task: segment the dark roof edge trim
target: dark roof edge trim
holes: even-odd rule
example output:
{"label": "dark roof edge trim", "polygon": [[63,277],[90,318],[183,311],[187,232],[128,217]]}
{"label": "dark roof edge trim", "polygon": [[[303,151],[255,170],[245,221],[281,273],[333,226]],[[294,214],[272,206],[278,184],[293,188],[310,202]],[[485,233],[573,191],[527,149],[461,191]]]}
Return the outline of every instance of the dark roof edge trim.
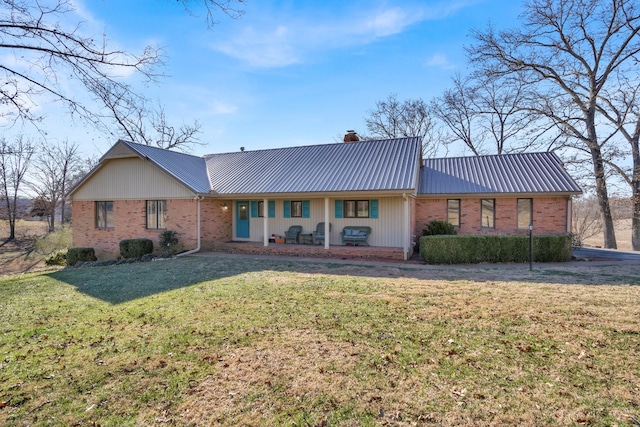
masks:
{"label": "dark roof edge trim", "polygon": [[423,193],[418,194],[416,198],[423,199],[432,199],[453,198],[515,198],[513,197],[522,198],[536,198],[560,196],[570,196],[582,194],[582,191],[577,191],[573,192],[525,192],[521,193],[515,192],[504,192],[482,193],[433,193],[429,194]]}

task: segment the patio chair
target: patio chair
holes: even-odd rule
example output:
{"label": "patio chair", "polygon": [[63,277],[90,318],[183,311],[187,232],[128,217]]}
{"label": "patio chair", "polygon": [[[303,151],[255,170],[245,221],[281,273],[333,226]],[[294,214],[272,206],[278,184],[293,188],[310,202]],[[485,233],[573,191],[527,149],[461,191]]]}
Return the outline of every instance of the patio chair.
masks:
{"label": "patio chair", "polygon": [[[325,224],[324,222],[320,222],[319,224],[318,222],[316,229],[312,234],[312,242],[314,245],[319,244],[324,244],[325,242]],[[331,232],[332,225],[329,222],[329,232]]]}
{"label": "patio chair", "polygon": [[297,225],[296,225],[289,227],[289,228],[285,233],[285,243],[298,243],[299,241],[299,236],[303,228],[304,227]]}

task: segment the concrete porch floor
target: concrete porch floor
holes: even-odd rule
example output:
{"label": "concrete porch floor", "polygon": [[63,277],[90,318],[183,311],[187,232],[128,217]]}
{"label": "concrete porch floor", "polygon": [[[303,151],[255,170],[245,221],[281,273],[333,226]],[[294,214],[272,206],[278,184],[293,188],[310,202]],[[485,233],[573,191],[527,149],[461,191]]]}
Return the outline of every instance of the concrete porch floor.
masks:
{"label": "concrete porch floor", "polygon": [[243,242],[231,241],[202,249],[214,252],[220,252],[238,254],[269,255],[344,259],[380,260],[403,261],[403,248],[397,247],[355,246],[331,245],[329,249],[325,249],[323,245],[287,244],[270,243],[266,248],[261,242]]}

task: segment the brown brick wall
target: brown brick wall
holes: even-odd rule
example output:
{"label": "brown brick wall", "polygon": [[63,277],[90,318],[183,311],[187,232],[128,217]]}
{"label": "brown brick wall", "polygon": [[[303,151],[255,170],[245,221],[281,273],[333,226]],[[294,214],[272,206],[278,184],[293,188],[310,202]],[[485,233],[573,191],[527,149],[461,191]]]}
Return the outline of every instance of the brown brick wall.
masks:
{"label": "brown brick wall", "polygon": [[[99,229],[95,227],[95,201],[72,201],[73,225],[73,247],[93,247],[96,251],[96,255],[102,258],[113,258],[119,256],[119,242],[124,239],[137,238],[148,238],[154,241],[154,247],[158,249],[158,241],[161,230],[146,228],[146,200],[114,200],[114,226],[110,229]],[[167,230],[177,231],[180,244],[186,249],[194,249],[197,244],[197,201],[193,199],[168,199],[167,204]],[[223,201],[203,200],[201,204],[201,243],[203,248],[226,241],[231,240],[231,208],[226,211],[221,208]],[[228,200],[226,205],[231,206]]]}
{"label": "brown brick wall", "polygon": [[[91,201],[72,201],[73,227],[73,246],[78,247],[93,247],[100,258],[118,257],[119,253],[119,242],[124,239],[135,238],[148,238],[153,240],[157,249],[160,230],[146,230],[145,200],[115,200],[114,205],[114,227],[110,229],[96,229],[95,224],[95,203]],[[528,230],[517,230],[517,198],[496,198],[496,229],[484,229],[480,227],[480,198],[461,199],[461,221],[460,234],[526,234]],[[212,250],[220,244],[232,240],[232,201],[207,199],[201,201],[201,242],[203,250]],[[167,229],[178,231],[181,245],[186,249],[196,248],[197,224],[197,202],[192,199],[169,199],[167,203]],[[533,199],[534,234],[564,234],[567,228],[567,197],[547,197]],[[411,199],[412,234],[420,235],[428,223],[433,220],[446,220],[446,199]],[[358,255],[363,255],[363,251],[358,251]],[[224,203],[229,208],[223,209]]]}
{"label": "brown brick wall", "polygon": [[[228,200],[218,200],[206,199],[201,201],[201,241],[202,249],[206,250],[211,249],[214,245],[232,240],[232,201]],[[227,208],[226,211],[222,206],[226,204]]]}
{"label": "brown brick wall", "polygon": [[[460,214],[461,222],[459,234],[527,234],[528,230],[517,229],[517,198],[495,198],[496,219],[494,229],[482,228],[480,220],[481,213],[481,198],[462,198],[461,203],[461,210]],[[534,234],[563,234],[567,232],[567,197],[542,197],[533,199],[533,218]],[[415,225],[417,234],[421,234],[431,220],[446,220],[446,199],[416,199],[416,221]]]}
{"label": "brown brick wall", "polygon": [[209,249],[215,252],[222,252],[238,254],[286,256],[299,257],[328,258],[335,258],[357,260],[379,260],[404,261],[403,249],[392,247],[358,246],[348,246],[336,245],[327,250],[318,245],[276,244],[272,243],[265,247],[261,243],[253,242],[242,243],[234,242],[214,245]]}

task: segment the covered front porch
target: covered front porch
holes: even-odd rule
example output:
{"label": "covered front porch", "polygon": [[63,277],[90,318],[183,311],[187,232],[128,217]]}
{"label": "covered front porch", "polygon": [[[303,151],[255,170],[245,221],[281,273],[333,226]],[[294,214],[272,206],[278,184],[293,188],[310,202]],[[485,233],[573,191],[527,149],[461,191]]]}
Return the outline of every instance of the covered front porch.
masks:
{"label": "covered front porch", "polygon": [[327,248],[323,245],[285,244],[270,244],[266,246],[260,242],[245,242],[232,241],[218,244],[205,249],[215,252],[242,254],[307,257],[328,258],[362,260],[404,261],[404,251],[402,247],[358,246],[331,245]]}
{"label": "covered front porch", "polygon": [[[232,209],[232,243],[216,244],[228,249],[232,247],[239,252],[293,255],[300,253],[305,256],[328,257],[350,257],[364,259],[408,259],[412,252],[412,240],[410,222],[410,201],[407,194],[355,193],[346,195],[334,195],[323,197],[313,194],[288,195],[275,198],[251,199],[232,198],[229,203]],[[300,230],[299,237],[295,240],[300,243],[311,243],[313,233],[322,235],[318,228],[322,224],[326,238],[320,239],[322,244],[313,246],[276,243],[293,225]],[[349,241],[341,235],[349,236],[347,232],[359,227],[370,231],[362,242],[350,239],[359,246],[345,246]],[[258,244],[270,249],[257,250]],[[371,249],[365,249],[368,243]]]}

